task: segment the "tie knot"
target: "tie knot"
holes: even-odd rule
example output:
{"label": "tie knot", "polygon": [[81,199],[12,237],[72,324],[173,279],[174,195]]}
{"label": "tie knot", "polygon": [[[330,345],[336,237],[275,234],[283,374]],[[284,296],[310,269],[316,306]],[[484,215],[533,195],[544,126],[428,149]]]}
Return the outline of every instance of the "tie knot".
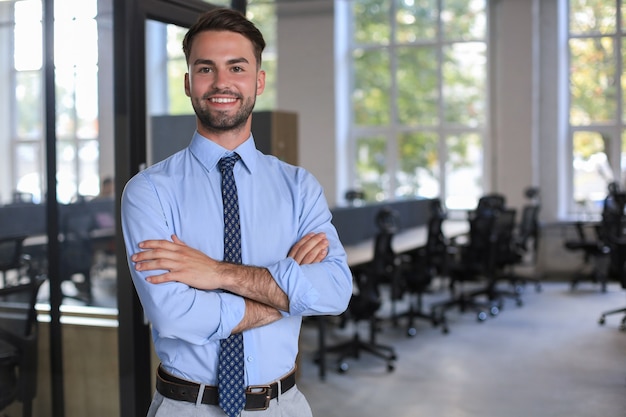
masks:
{"label": "tie knot", "polygon": [[219,164],[220,171],[223,173],[228,171],[232,171],[235,163],[241,159],[239,155],[235,153],[231,155],[220,159]]}

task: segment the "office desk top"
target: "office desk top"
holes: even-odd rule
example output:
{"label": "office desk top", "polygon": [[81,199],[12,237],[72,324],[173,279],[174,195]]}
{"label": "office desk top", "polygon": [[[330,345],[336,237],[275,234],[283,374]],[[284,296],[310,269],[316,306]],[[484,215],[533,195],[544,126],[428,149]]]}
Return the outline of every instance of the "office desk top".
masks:
{"label": "office desk top", "polygon": [[[392,242],[392,246],[395,252],[399,253],[422,246],[427,242],[427,226],[424,225],[404,230],[394,235]],[[369,239],[359,243],[345,246],[348,264],[355,265],[367,262],[372,259],[374,248],[374,239]],[[463,220],[445,220],[442,226],[445,237],[452,238],[467,233],[469,229],[469,225],[467,221]]]}

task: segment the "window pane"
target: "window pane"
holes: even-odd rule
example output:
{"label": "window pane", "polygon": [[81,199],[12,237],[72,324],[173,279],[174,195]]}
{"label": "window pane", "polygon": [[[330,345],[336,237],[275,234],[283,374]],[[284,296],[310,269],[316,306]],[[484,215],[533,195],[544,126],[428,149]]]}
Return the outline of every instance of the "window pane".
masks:
{"label": "window pane", "polygon": [[603,135],[598,132],[581,131],[583,132],[575,132],[573,136],[573,172],[574,176],[573,181],[573,191],[574,201],[583,212],[599,212],[601,204],[606,195],[608,183],[613,182],[613,176],[607,155],[607,149],[611,149],[609,145],[611,140],[607,135]]}
{"label": "window pane", "polygon": [[354,32],[353,33],[355,43],[368,44],[388,44],[390,37],[390,26],[389,19],[390,13],[389,8],[390,2],[377,0],[355,0],[352,7]]}
{"label": "window pane", "polygon": [[620,161],[620,178],[619,180],[622,187],[626,184],[626,131],[623,131],[622,134],[621,146]]}
{"label": "window pane", "polygon": [[42,86],[42,74],[38,71],[30,71],[26,72],[16,72],[16,89],[15,89],[17,108],[16,109],[17,135],[19,139],[40,139],[43,134],[43,110],[42,99],[43,95]]}
{"label": "window pane", "polygon": [[385,193],[389,186],[388,176],[386,173],[386,140],[384,136],[377,136],[373,137],[364,137],[356,139],[356,155],[357,183],[355,188],[363,190],[365,194],[365,199],[369,201],[381,201],[385,199]]}
{"label": "window pane", "polygon": [[396,7],[396,20],[397,28],[396,30],[397,42],[402,43],[410,43],[422,40],[431,40],[436,38],[437,34],[438,21],[437,10],[437,0],[408,1],[404,0],[398,0]]}
{"label": "window pane", "polygon": [[38,0],[20,1],[15,3],[14,55],[15,67],[16,71],[39,70],[42,66],[42,25],[41,21],[42,17],[41,2]]}
{"label": "window pane", "polygon": [[476,207],[479,198],[483,193],[483,180],[482,176],[483,168],[483,144],[479,135],[472,133],[463,134],[446,137],[447,155],[446,167],[447,187],[445,202],[446,207],[450,209],[461,209],[466,210]]}
{"label": "window pane", "polygon": [[76,149],[73,141],[57,141],[57,200],[61,203],[67,204],[76,199],[77,191],[77,176],[78,174],[76,168]]}
{"label": "window pane", "polygon": [[471,126],[476,126],[485,122],[486,99],[485,95],[486,89],[486,44],[478,42],[474,43],[456,43],[443,48],[444,59],[442,71],[443,81],[443,88],[444,118],[446,122]]}
{"label": "window pane", "polygon": [[354,89],[352,93],[352,102],[354,114],[354,120],[357,125],[381,125],[390,123],[390,90],[391,86],[389,66],[389,58],[388,51],[384,50],[366,50],[360,49],[354,51]]}
{"label": "window pane", "polygon": [[417,196],[429,198],[440,197],[440,163],[439,165],[438,134],[427,132],[413,132],[400,135],[398,140],[399,148],[399,170],[397,176],[398,187],[396,191],[396,196],[404,197],[413,196]]}
{"label": "window pane", "polygon": [[592,39],[570,39],[571,72],[570,81],[571,100],[570,121],[572,125],[582,125],[594,122],[612,121],[616,119],[616,92],[615,73],[616,64],[612,39],[607,38],[596,38]]}
{"label": "window pane", "polygon": [[264,93],[256,97],[255,111],[266,110],[275,110],[277,101],[276,88],[277,66],[277,39],[276,6],[274,2],[254,1],[249,1],[246,12],[249,19],[252,20],[262,33],[266,42],[266,47],[263,53],[262,60],[262,66],[266,73],[265,88]]}
{"label": "window pane", "polygon": [[76,86],[76,122],[77,124],[76,137],[80,139],[93,139],[98,137],[98,69],[97,65],[77,65],[75,78]]}
{"label": "window pane", "polygon": [[97,140],[80,141],[78,151],[79,173],[78,193],[82,196],[97,196],[100,190],[100,184],[98,168],[99,154],[99,146]]}
{"label": "window pane", "polygon": [[575,34],[585,34],[596,33],[607,34],[614,33],[616,29],[616,4],[614,1],[600,0],[570,0],[569,4],[570,10],[570,33]]}
{"label": "window pane", "polygon": [[485,0],[443,0],[443,8],[441,16],[443,31],[443,38],[448,40],[475,39],[485,39],[486,35],[486,4]]}
{"label": "window pane", "polygon": [[437,53],[435,47],[402,47],[397,49],[398,63],[397,81],[398,85],[398,118],[400,123],[411,125],[418,125],[434,126],[439,122],[438,111],[439,98]]}
{"label": "window pane", "polygon": [[38,203],[42,201],[42,180],[39,172],[41,147],[39,142],[23,142],[17,144],[17,162],[15,166],[17,182],[16,189],[19,192],[32,194],[34,202]]}

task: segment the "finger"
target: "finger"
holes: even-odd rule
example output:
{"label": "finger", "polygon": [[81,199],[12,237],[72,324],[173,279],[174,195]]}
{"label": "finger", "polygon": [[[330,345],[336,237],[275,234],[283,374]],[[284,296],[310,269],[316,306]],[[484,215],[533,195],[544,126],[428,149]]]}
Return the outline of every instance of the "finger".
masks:
{"label": "finger", "polygon": [[147,282],[154,284],[158,284],[162,283],[175,281],[175,280],[170,273],[167,273],[163,274],[150,276],[145,278]]}
{"label": "finger", "polygon": [[311,232],[302,238],[293,246],[289,252],[288,256],[291,257],[297,256],[297,254],[304,244],[313,237],[315,236],[315,233]]}
{"label": "finger", "polygon": [[183,241],[179,239],[177,235],[174,234],[170,237],[172,237],[172,241],[176,244],[181,245],[186,245]]}
{"label": "finger", "polygon": [[179,245],[164,239],[154,239],[152,240],[147,240],[140,242],[138,246],[142,249],[157,249],[161,248],[173,250],[177,248]]}
{"label": "finger", "polygon": [[315,250],[323,239],[325,239],[324,235],[320,234],[311,234],[313,235],[308,235],[301,239],[300,244],[295,250],[293,254],[293,258],[300,264],[304,261],[306,257],[310,258],[311,251]]}
{"label": "finger", "polygon": [[180,256],[176,252],[171,250],[157,249],[151,249],[135,253],[131,257],[132,262],[140,262],[153,261],[161,259],[175,259]]}
{"label": "finger", "polygon": [[306,264],[310,264],[322,261],[326,257],[328,249],[328,245],[324,242],[320,242],[315,248],[313,248],[302,258],[301,265]]}

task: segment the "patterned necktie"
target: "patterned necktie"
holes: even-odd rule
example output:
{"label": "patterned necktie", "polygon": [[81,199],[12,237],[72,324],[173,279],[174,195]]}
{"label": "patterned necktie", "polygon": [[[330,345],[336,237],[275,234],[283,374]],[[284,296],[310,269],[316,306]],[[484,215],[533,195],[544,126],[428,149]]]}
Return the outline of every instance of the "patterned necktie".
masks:
{"label": "patterned necktie", "polygon": [[[218,375],[219,405],[229,417],[238,416],[245,403],[243,335],[238,333],[221,340],[221,346],[219,358]],[[240,158],[237,153],[220,160],[219,165],[222,176],[222,193],[224,212],[224,261],[241,264],[241,241],[239,215],[239,208],[236,184],[233,173],[233,167]]]}

